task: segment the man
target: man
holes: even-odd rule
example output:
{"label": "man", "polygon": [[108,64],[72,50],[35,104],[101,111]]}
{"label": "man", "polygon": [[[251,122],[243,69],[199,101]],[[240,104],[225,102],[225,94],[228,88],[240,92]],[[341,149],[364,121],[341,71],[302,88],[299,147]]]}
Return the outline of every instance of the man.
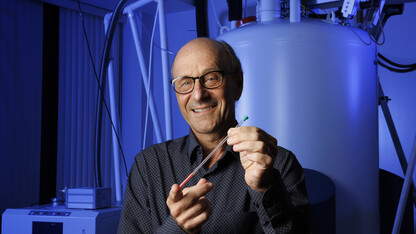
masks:
{"label": "man", "polygon": [[[119,228],[119,233],[198,233],[305,233],[310,232],[308,205],[303,172],[294,155],[289,151],[277,145],[277,140],[258,127],[234,127],[237,123],[235,116],[235,103],[240,97],[243,87],[243,76],[240,63],[231,47],[225,43],[206,38],[198,38],[189,42],[179,50],[172,67],[173,85],[181,113],[190,126],[191,130],[188,136],[151,146],[137,155],[129,176]],[[187,183],[188,187],[180,188],[178,183],[182,182],[228,134],[228,140]]]}

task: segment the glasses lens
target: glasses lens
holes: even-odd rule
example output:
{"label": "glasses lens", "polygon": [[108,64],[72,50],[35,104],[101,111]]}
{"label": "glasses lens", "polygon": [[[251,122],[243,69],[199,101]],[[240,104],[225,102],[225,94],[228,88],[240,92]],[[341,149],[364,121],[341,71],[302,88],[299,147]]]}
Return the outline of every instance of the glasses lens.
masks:
{"label": "glasses lens", "polygon": [[191,91],[193,87],[194,80],[191,78],[184,77],[182,78],[177,79],[173,82],[173,86],[176,92],[177,91],[179,93],[186,93]]}
{"label": "glasses lens", "polygon": [[222,83],[223,77],[221,73],[219,72],[212,72],[205,74],[202,78],[201,76],[201,81],[206,88],[215,88],[219,87]]}

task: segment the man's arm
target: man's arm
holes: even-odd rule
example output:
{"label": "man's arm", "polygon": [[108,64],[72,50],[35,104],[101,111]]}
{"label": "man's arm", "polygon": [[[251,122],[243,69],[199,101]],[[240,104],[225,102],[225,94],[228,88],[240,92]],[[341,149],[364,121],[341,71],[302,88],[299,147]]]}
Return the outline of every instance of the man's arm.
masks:
{"label": "man's arm", "polygon": [[249,188],[248,189],[252,199],[252,208],[257,211],[263,230],[267,233],[271,232],[280,233],[306,233],[310,231],[309,205],[306,192],[305,180],[302,168],[294,156],[291,152],[277,146],[277,140],[259,128],[250,127],[231,128],[228,133],[229,138],[227,143],[233,146],[233,150],[240,153],[240,158],[242,165],[245,170],[245,180]]}
{"label": "man's arm", "polygon": [[[131,169],[127,183],[123,204],[123,209],[121,215],[118,229],[118,233],[184,233],[175,222],[171,216],[168,216],[160,226],[154,219],[149,207],[150,200],[146,195],[146,183],[139,169],[137,160],[135,160]],[[137,157],[144,157],[140,153]]]}
{"label": "man's arm", "polygon": [[252,203],[253,209],[257,211],[263,230],[267,233],[313,233],[309,210],[309,203],[307,197],[304,173],[303,175],[303,170],[292,153],[288,151],[283,152],[288,157],[283,157],[284,160],[274,163],[276,164],[283,163],[285,167],[281,170],[275,169],[275,183],[264,192],[263,194],[249,188],[249,192],[252,198]]}

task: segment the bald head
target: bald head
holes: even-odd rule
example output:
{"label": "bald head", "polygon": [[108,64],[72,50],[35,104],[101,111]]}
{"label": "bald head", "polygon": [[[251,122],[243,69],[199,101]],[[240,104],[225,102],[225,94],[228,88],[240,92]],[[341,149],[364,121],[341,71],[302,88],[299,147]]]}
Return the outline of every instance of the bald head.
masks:
{"label": "bald head", "polygon": [[214,51],[218,51],[222,50],[222,45],[220,42],[213,39],[207,38],[198,38],[194,39],[185,44],[180,50],[177,55],[178,56],[182,55],[196,49],[201,49],[199,50],[205,49]]}
{"label": "bald head", "polygon": [[[183,46],[178,52],[172,65],[172,73],[173,77],[176,77],[186,75],[190,76],[193,75],[199,75],[197,74],[180,74],[183,69],[187,70],[192,69],[198,69],[202,64],[197,63],[204,62],[211,62],[210,66],[214,67],[218,70],[225,70],[231,72],[236,72],[241,71],[241,66],[240,62],[235,54],[233,49],[228,44],[224,42],[220,42],[209,38],[197,38],[192,40]],[[204,63],[203,66],[207,66]]]}

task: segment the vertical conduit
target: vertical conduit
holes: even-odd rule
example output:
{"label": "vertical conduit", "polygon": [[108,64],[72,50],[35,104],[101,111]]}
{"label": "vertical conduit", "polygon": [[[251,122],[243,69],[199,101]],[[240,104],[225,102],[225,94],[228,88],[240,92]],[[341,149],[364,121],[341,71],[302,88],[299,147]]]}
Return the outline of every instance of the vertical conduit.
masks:
{"label": "vertical conduit", "polygon": [[[120,162],[119,147],[117,139],[118,127],[118,117],[116,113],[116,107],[114,89],[114,79],[113,64],[111,59],[108,66],[108,80],[109,86],[108,84],[110,103],[111,119],[113,120],[114,128],[112,131],[113,158],[114,163],[115,183],[115,189],[116,199],[117,205],[121,205],[122,195],[122,190],[120,174]],[[105,33],[106,35],[109,27],[110,14],[107,14],[104,18],[104,27]]]}
{"label": "vertical conduit", "polygon": [[300,0],[290,0],[290,22],[293,23],[299,22],[301,21],[301,17]]}
{"label": "vertical conduit", "polygon": [[168,48],[167,43],[167,38],[166,25],[164,5],[164,0],[158,0],[159,27],[160,33],[161,58],[162,64],[163,81],[164,95],[165,119],[166,136],[166,140],[172,140],[172,119],[171,115],[172,115],[171,107],[169,77],[169,71],[168,56],[167,52]]}
{"label": "vertical conduit", "polygon": [[155,105],[153,95],[151,91],[151,89],[147,89],[148,85],[147,76],[148,78],[148,72],[147,74],[145,63],[139,38],[136,23],[134,19],[134,15],[133,11],[129,8],[127,12],[132,32],[138,58],[139,61],[143,84],[144,84],[147,95],[149,98],[149,103],[151,115],[156,136],[157,140],[159,143],[163,141],[160,125],[159,120],[157,115],[157,111]]}

